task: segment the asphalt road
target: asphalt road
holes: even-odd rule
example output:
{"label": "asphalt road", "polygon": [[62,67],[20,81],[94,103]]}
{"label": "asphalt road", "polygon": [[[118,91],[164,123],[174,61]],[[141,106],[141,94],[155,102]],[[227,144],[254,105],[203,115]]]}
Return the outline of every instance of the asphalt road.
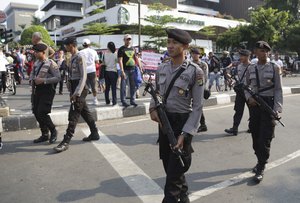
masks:
{"label": "asphalt road", "polygon": [[[165,177],[161,162],[158,158],[158,147],[155,143],[157,138],[157,125],[149,120],[149,116],[141,116],[114,120],[101,121],[97,123],[102,135],[99,141],[91,143],[84,143],[80,140],[89,133],[86,124],[79,124],[69,150],[59,154],[54,154],[52,148],[56,145],[42,144],[33,144],[32,140],[40,135],[39,130],[31,130],[3,133],[4,146],[0,153],[0,203],[84,202],[101,203],[157,203],[162,200]],[[194,137],[193,146],[195,150],[191,167],[187,174],[187,178],[190,188],[192,202],[199,203],[228,203],[252,202],[257,203],[281,203],[285,202],[294,203],[300,202],[300,149],[299,145],[300,141],[299,132],[300,108],[299,104],[300,94],[284,96],[284,111],[282,120],[286,125],[285,129],[278,125],[276,129],[276,137],[272,143],[270,162],[266,171],[264,181],[256,186],[251,179],[252,175],[249,171],[257,163],[251,145],[251,135],[246,133],[247,127],[247,111],[243,119],[238,136],[228,136],[224,133],[224,129],[232,126],[233,105],[207,107],[204,111],[209,131]],[[61,140],[66,127],[59,127],[59,141]]]}

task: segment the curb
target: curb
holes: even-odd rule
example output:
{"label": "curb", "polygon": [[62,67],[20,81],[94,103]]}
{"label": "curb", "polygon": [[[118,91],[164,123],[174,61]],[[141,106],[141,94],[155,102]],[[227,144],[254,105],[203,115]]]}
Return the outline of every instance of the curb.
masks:
{"label": "curb", "polygon": [[[136,107],[132,107],[124,108],[120,106],[108,107],[103,107],[91,109],[93,117],[97,121],[127,117],[137,116],[141,115],[145,115],[149,113],[149,102],[142,104]],[[0,117],[0,132],[7,131],[5,132],[13,131],[33,129],[38,128],[38,124],[33,114],[27,115],[14,115],[6,117]],[[209,106],[222,105],[232,103],[235,101],[235,93],[229,94],[212,95],[209,99],[204,101],[204,107]],[[67,125],[68,123],[68,111],[64,110],[59,111],[53,111],[50,115],[53,122],[56,126]],[[283,95],[292,94],[300,94],[300,87],[283,87]],[[85,122],[81,117],[79,120],[80,123]]]}

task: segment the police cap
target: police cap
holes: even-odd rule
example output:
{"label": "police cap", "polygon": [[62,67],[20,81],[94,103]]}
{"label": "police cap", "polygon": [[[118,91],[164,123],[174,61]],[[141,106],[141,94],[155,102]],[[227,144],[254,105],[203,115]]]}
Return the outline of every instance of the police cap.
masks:
{"label": "police cap", "polygon": [[200,52],[198,48],[192,48],[191,51],[191,53],[198,54],[200,54]]}
{"label": "police cap", "polygon": [[258,41],[257,43],[256,41],[255,48],[263,49],[267,49],[265,50],[271,51],[271,47],[270,46],[267,42],[263,41]]}
{"label": "police cap", "polygon": [[252,53],[248,50],[246,49],[241,49],[239,52],[240,55],[244,56],[248,56]]}
{"label": "police cap", "polygon": [[189,33],[183,30],[179,29],[167,29],[166,32],[167,32],[168,38],[172,38],[177,41],[183,44],[189,44],[192,40],[192,39]]}
{"label": "police cap", "polygon": [[65,45],[71,45],[69,44],[77,45],[77,41],[75,37],[69,37],[67,38],[63,41],[64,46]]}
{"label": "police cap", "polygon": [[48,47],[47,45],[42,43],[37,43],[39,44],[35,44],[33,47],[33,50],[37,52],[41,52],[45,51]]}

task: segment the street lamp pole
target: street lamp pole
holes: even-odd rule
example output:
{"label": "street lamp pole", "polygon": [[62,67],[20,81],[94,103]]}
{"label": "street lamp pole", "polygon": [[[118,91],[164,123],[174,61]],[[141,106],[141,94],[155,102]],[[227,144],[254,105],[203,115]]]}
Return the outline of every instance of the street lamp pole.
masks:
{"label": "street lamp pole", "polygon": [[141,51],[141,0],[138,0],[138,27],[139,25],[138,30],[138,47],[140,53]]}

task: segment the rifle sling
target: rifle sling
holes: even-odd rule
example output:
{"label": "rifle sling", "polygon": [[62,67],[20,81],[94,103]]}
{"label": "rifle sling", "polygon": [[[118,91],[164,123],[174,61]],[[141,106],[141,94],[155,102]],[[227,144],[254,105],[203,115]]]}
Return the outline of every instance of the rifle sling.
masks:
{"label": "rifle sling", "polygon": [[170,93],[171,89],[173,86],[176,80],[181,74],[185,69],[186,68],[181,67],[176,74],[172,79],[165,94],[163,101],[165,105],[167,103],[167,99]]}

